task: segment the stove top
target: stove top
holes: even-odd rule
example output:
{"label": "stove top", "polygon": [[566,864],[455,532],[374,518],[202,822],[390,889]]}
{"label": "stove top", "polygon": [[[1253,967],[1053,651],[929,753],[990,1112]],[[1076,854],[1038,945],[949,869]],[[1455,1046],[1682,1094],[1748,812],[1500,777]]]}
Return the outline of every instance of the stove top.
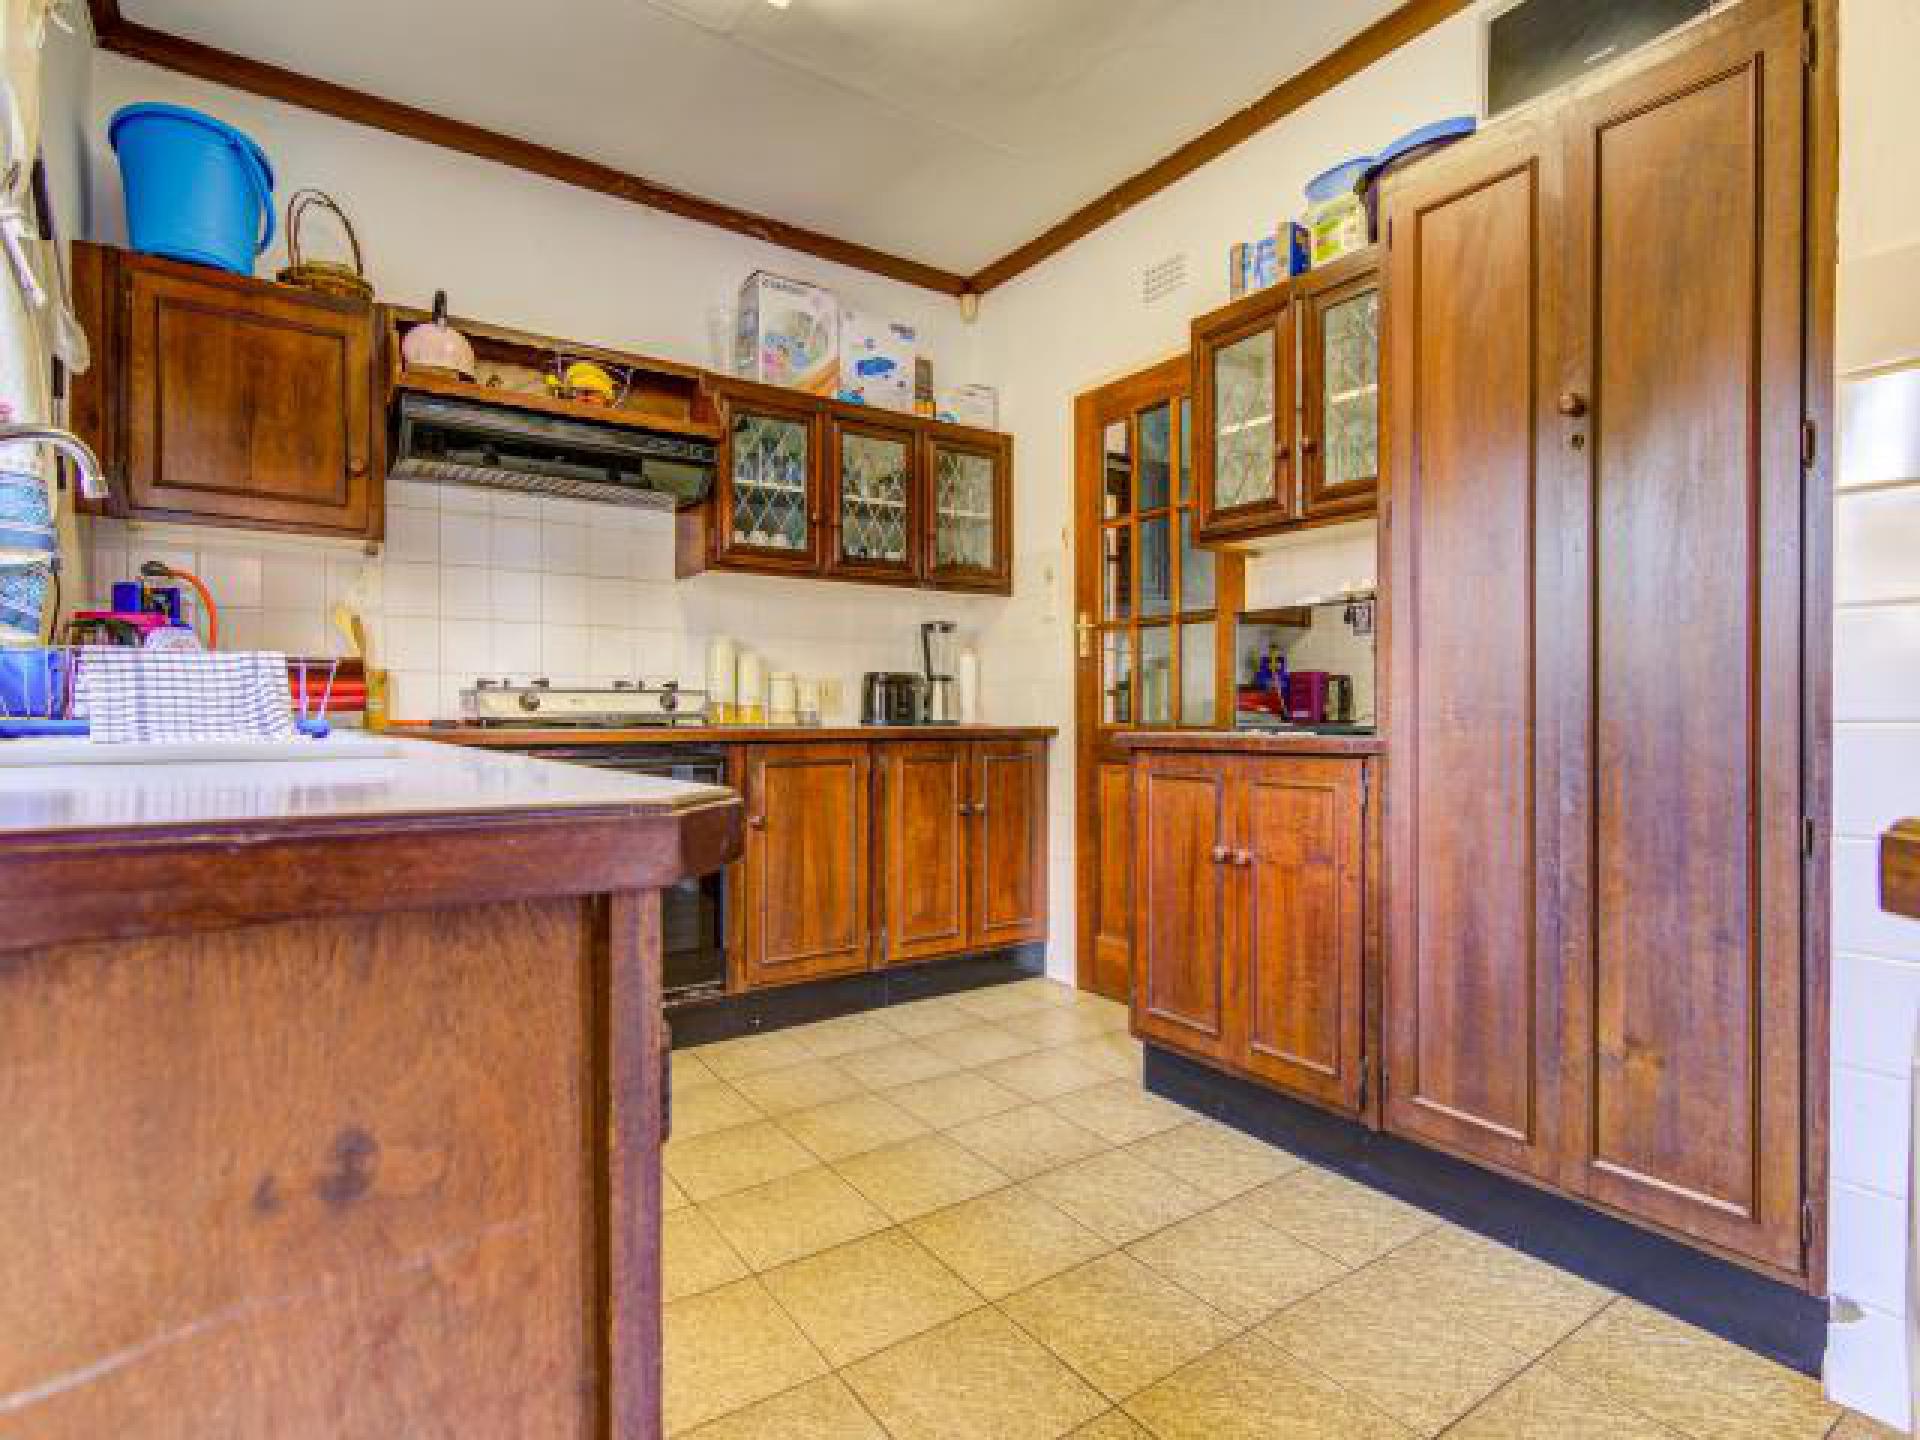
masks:
{"label": "stove top", "polygon": [[581,683],[558,683],[544,677],[523,681],[492,677],[479,679],[461,693],[462,717],[474,724],[521,727],[617,727],[695,725],[706,722],[706,692],[682,688],[675,680],[624,679]]}

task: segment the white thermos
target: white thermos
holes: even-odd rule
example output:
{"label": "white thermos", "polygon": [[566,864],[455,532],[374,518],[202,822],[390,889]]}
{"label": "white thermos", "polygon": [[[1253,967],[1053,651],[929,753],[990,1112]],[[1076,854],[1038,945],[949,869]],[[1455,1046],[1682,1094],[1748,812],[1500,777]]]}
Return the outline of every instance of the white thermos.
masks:
{"label": "white thermos", "polygon": [[961,650],[957,664],[957,679],[959,718],[963,724],[977,724],[981,722],[979,658],[971,647]]}
{"label": "white thermos", "polygon": [[750,725],[764,725],[767,721],[767,681],[764,661],[757,653],[743,649],[738,655],[736,690],[736,718],[739,723]]}

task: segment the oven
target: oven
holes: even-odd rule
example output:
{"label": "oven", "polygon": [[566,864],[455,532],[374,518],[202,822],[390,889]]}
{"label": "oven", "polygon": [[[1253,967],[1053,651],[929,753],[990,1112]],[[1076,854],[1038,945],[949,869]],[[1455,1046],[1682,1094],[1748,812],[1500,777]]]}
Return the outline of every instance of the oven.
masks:
{"label": "oven", "polygon": [[[662,957],[664,1002],[668,1008],[724,994],[726,982],[725,919],[726,883],[724,868],[702,876],[689,877],[662,891]],[[521,746],[518,752],[537,758],[689,782],[725,786],[728,782],[725,752],[705,745],[655,744]]]}

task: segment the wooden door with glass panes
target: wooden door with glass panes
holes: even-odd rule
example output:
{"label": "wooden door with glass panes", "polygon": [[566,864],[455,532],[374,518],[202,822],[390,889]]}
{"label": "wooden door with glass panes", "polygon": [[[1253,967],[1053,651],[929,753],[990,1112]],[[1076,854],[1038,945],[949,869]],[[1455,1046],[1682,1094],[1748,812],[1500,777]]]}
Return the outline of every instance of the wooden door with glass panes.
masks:
{"label": "wooden door with glass panes", "polygon": [[1124,1000],[1129,991],[1131,910],[1128,758],[1115,736],[1129,729],[1211,728],[1232,723],[1232,620],[1244,594],[1241,557],[1198,547],[1198,501],[1193,476],[1188,363],[1183,355],[1078,398],[1076,402],[1076,608],[1077,822],[1078,974],[1081,987]]}
{"label": "wooden door with glass panes", "polygon": [[723,392],[724,420],[721,460],[716,479],[716,558],[774,571],[818,569],[820,553],[821,426],[818,408],[804,397],[788,398],[772,388],[733,383]]}

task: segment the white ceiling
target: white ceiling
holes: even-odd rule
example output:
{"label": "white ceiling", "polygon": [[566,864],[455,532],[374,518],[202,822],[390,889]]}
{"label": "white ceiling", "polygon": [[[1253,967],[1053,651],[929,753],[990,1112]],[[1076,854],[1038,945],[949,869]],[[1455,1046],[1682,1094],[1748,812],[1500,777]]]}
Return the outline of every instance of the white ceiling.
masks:
{"label": "white ceiling", "polygon": [[121,0],[128,19],[248,56],[579,154],[681,189],[966,274],[973,272],[1296,73],[1396,6],[1395,0],[792,0],[785,10],[763,0],[336,0],[266,5],[254,0]]}

